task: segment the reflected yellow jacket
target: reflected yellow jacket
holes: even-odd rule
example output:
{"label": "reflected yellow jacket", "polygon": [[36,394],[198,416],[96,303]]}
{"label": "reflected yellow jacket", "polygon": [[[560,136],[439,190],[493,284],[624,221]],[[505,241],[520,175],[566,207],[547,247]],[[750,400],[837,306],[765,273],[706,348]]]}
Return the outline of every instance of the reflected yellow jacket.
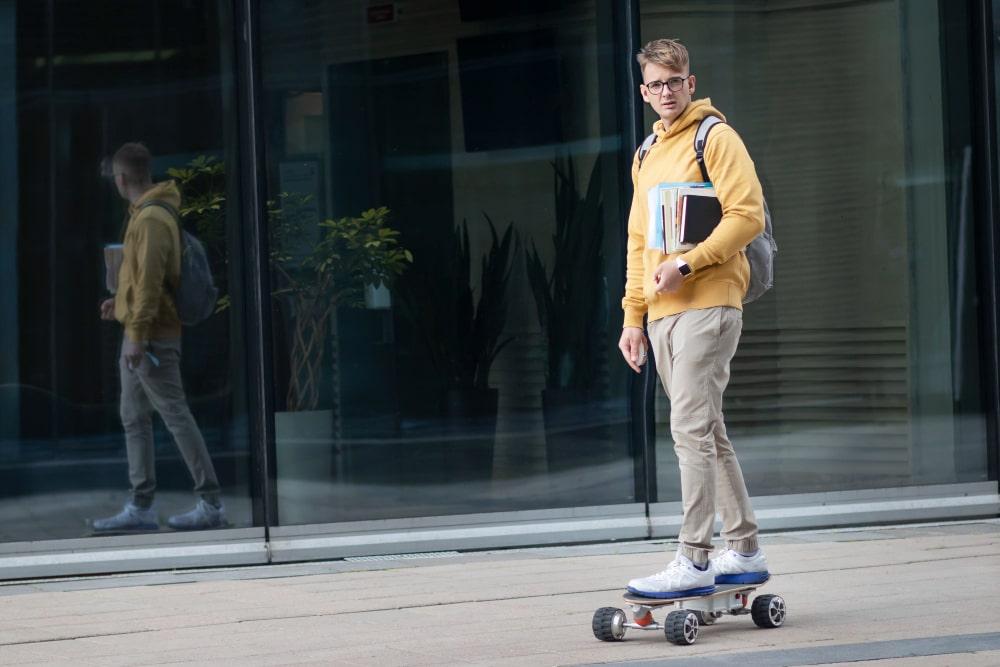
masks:
{"label": "reflected yellow jacket", "polygon": [[[626,288],[622,303],[625,327],[643,327],[643,314],[651,321],[688,310],[722,306],[741,308],[749,278],[749,266],[743,250],[764,228],[763,200],[762,191],[753,163],[741,139],[731,126],[722,123],[711,130],[705,151],[705,162],[722,209],[722,220],[710,236],[693,250],[669,255],[657,249],[647,249],[648,212],[647,192],[661,182],[699,182],[703,180],[694,152],[694,138],[701,120],[710,115],[725,119],[708,98],[691,102],[686,110],[666,129],[659,120],[652,127],[658,138],[645,157],[640,171],[637,151],[632,168],[634,193],[628,225]],[[653,276],[658,265],[664,261],[681,257],[693,270],[675,293],[657,293]]]}
{"label": "reflected yellow jacket", "polygon": [[129,218],[124,237],[123,259],[118,278],[118,287],[115,298],[115,318],[122,324],[129,339],[136,342],[140,341],[177,338],[181,336],[181,324],[177,314],[173,293],[180,279],[180,243],[179,230],[173,217],[164,207],[154,206],[140,208],[143,203],[152,200],[166,201],[179,210],[181,199],[180,191],[172,180],[155,185],[129,207]]}

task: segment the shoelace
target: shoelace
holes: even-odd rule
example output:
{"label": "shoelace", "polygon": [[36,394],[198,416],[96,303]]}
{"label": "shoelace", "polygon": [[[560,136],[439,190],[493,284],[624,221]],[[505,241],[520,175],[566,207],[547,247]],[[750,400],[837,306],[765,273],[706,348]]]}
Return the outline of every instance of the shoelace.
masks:
{"label": "shoelace", "polygon": [[676,570],[683,567],[680,561],[675,560],[671,562],[666,569],[659,572],[655,574],[650,577],[652,579],[666,579]]}
{"label": "shoelace", "polygon": [[717,563],[739,563],[739,559],[738,554],[735,550],[731,549],[726,549],[716,560]]}
{"label": "shoelace", "polygon": [[716,560],[723,561],[728,560],[734,557],[736,553],[733,549],[725,549],[717,558]]}

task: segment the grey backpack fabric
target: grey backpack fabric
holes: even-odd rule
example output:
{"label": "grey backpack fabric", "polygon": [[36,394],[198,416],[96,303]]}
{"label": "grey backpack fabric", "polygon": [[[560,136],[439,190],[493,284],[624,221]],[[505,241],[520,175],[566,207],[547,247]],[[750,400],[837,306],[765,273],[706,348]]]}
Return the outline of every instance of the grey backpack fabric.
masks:
{"label": "grey backpack fabric", "polygon": [[140,209],[152,206],[158,206],[166,210],[174,219],[178,227],[181,243],[181,262],[180,281],[174,293],[178,316],[183,326],[192,326],[200,323],[213,314],[218,297],[218,291],[215,286],[206,253],[202,244],[196,237],[184,230],[179,211],[167,201],[151,200],[142,204]]}
{"label": "grey backpack fabric", "polygon": [[[765,198],[763,202],[765,229],[749,243],[745,250],[750,269],[749,285],[742,301],[745,305],[758,299],[773,286],[773,261],[778,249],[773,235],[771,214]],[[704,151],[710,130],[716,125],[724,122],[719,117],[709,116],[702,120],[697,130],[694,145],[695,155],[704,181],[711,182],[704,159]],[[640,170],[643,161],[656,140],[656,134],[652,133],[645,139],[640,147],[638,156]]]}

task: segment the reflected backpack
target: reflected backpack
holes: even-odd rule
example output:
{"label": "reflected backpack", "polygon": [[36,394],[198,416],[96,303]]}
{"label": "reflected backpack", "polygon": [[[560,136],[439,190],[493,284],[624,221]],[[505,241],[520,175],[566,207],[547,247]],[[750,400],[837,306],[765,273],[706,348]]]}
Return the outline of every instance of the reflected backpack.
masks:
{"label": "reflected backpack", "polygon": [[[773,285],[773,266],[774,256],[777,252],[777,245],[773,237],[771,215],[765,197],[763,204],[765,227],[763,231],[749,243],[745,250],[750,269],[748,288],[743,300],[744,305],[759,299]],[[702,120],[697,130],[694,145],[695,154],[704,182],[710,182],[704,158],[704,152],[709,132],[716,125],[724,122],[719,117],[709,116]],[[656,140],[656,133],[651,133],[643,142],[638,151],[639,167]]]}
{"label": "reflected backpack", "polygon": [[177,315],[184,326],[193,326],[203,321],[213,314],[218,296],[205,250],[200,241],[184,229],[179,211],[168,202],[160,200],[150,200],[140,205],[140,210],[152,206],[159,206],[168,212],[173,218],[178,228],[181,245],[181,266],[179,283],[174,293]]}

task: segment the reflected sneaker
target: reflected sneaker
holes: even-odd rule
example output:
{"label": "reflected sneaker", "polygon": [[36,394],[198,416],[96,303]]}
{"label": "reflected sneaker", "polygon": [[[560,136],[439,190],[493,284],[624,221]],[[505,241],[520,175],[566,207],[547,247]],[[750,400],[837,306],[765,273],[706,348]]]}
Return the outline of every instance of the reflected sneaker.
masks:
{"label": "reflected sneaker", "polygon": [[222,503],[217,509],[202,498],[193,509],[185,513],[172,516],[168,518],[168,525],[175,530],[199,530],[224,527],[226,523],[225,511]]}
{"label": "reflected sneaker", "polygon": [[113,516],[101,519],[95,519],[92,524],[93,530],[97,532],[153,531],[159,530],[158,518],[154,508],[142,508],[129,501],[119,513]]}
{"label": "reflected sneaker", "polygon": [[719,584],[750,584],[763,583],[769,579],[769,574],[766,559],[761,548],[752,556],[744,556],[731,549],[727,549],[710,561],[710,568],[715,576],[714,583]]}
{"label": "reflected sneaker", "polygon": [[646,597],[664,599],[710,594],[715,591],[714,575],[710,567],[705,570],[698,570],[690,559],[678,553],[675,559],[665,570],[645,578],[635,579],[628,582],[627,589],[629,593]]}

